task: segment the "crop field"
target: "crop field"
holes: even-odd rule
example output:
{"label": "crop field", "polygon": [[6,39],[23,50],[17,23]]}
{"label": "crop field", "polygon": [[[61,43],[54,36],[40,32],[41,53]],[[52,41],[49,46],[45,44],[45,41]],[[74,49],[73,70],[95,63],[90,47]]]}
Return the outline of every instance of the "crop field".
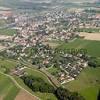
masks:
{"label": "crop field", "polygon": [[16,87],[11,80],[4,75],[0,73],[0,100],[14,100],[14,99],[18,93],[19,92],[19,88]]}
{"label": "crop field", "polygon": [[85,38],[83,39],[89,40],[93,40],[100,41],[100,33],[94,33],[96,34],[92,33],[81,32],[80,35],[81,36]]}
{"label": "crop field", "polygon": [[100,41],[87,40],[81,39],[76,39],[76,40],[69,43],[65,43],[64,41],[64,43],[62,42],[60,46],[56,49],[61,50],[67,51],[69,49],[86,49],[87,53],[88,54],[95,57],[100,57],[100,48],[99,44],[100,46]]}
{"label": "crop field", "polygon": [[[77,78],[77,79],[73,81],[66,84],[64,84],[64,86],[72,91],[77,91],[82,95],[84,96],[86,100],[93,100],[97,100],[97,96],[100,88],[100,68],[93,68],[87,67],[89,68],[84,69],[81,73]],[[91,96],[91,99],[90,98]]]}

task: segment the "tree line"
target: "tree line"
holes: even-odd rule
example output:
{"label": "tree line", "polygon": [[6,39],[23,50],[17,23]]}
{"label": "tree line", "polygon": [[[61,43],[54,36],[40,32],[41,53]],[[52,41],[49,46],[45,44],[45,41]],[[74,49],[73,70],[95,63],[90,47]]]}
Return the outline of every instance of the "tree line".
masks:
{"label": "tree line", "polygon": [[62,87],[60,87],[54,88],[53,86],[46,82],[42,79],[37,77],[31,76],[23,76],[20,78],[24,81],[25,85],[27,85],[31,90],[32,88],[32,91],[36,92],[49,93],[53,93],[58,99],[59,100],[85,100],[83,97],[76,92],[71,92],[68,90]]}

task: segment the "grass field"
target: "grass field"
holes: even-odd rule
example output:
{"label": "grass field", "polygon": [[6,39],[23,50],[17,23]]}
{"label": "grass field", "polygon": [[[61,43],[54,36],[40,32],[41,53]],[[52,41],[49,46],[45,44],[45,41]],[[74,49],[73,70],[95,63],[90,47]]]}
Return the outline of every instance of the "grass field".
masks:
{"label": "grass field", "polygon": [[77,91],[87,99],[85,100],[97,100],[96,97],[97,99],[98,92],[100,88],[100,68],[93,68],[87,67],[89,68],[83,69],[85,70],[81,72],[81,73],[77,78],[77,79],[66,84],[64,84],[65,87],[72,91]]}
{"label": "grass field", "polygon": [[14,29],[0,29],[0,35],[6,35],[11,36],[15,34],[16,34],[16,30]]}
{"label": "grass field", "polygon": [[78,49],[82,49],[80,48],[85,49],[86,49],[88,54],[92,56],[99,57],[100,57],[100,41],[84,40],[85,39],[76,39],[75,41],[68,43],[61,43],[61,45],[57,48],[65,51],[67,51],[67,49],[73,49],[71,48]]}
{"label": "grass field", "polygon": [[18,63],[7,59],[1,58],[0,59],[0,67],[2,65],[6,67],[6,68],[10,68],[10,69],[15,67],[17,64]]}
{"label": "grass field", "polygon": [[9,78],[4,75],[0,73],[0,100],[3,100],[1,99],[6,100],[14,100],[14,99],[18,93],[20,89],[17,88]]}

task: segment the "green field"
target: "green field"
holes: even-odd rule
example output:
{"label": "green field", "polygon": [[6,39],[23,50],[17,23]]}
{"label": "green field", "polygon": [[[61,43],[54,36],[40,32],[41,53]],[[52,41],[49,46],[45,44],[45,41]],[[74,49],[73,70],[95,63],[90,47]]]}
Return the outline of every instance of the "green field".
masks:
{"label": "green field", "polygon": [[[17,88],[9,78],[4,75],[0,73],[0,98],[4,98],[2,99],[4,100],[14,100],[14,99],[18,93],[20,89]],[[0,100],[1,100],[1,99],[0,99]]]}
{"label": "green field", "polygon": [[65,51],[69,50],[67,49],[73,49],[71,48],[78,49],[86,49],[88,54],[92,56],[99,57],[100,57],[100,41],[95,41],[80,39],[76,39],[75,41],[68,43],[64,43],[66,42],[61,43],[61,45],[57,48]]}
{"label": "green field", "polygon": [[11,69],[15,67],[16,67],[17,64],[18,63],[7,59],[1,58],[0,59],[0,66],[5,66],[7,68]]}
{"label": "green field", "polygon": [[100,68],[93,68],[87,67],[89,68],[84,69],[77,78],[77,79],[66,84],[64,84],[65,87],[72,91],[77,91],[87,99],[85,100],[97,100],[96,97],[97,99],[98,92],[100,88]]}
{"label": "green field", "polygon": [[6,35],[11,36],[15,34],[16,34],[16,30],[14,29],[0,29],[0,35]]}
{"label": "green field", "polygon": [[10,71],[10,69],[15,68],[17,64],[18,63],[7,59],[1,58],[0,59],[0,71],[4,72],[5,73],[9,73]]}
{"label": "green field", "polygon": [[[2,98],[3,96],[3,100],[14,100],[14,99],[19,91],[20,89],[16,87],[13,83],[11,79],[4,75],[0,73],[0,97]],[[6,59],[0,58],[0,72],[1,70],[3,72],[4,69],[2,68],[1,67],[2,66],[6,68],[11,69],[16,66],[16,63]],[[12,93],[12,91],[13,91],[13,92]]]}

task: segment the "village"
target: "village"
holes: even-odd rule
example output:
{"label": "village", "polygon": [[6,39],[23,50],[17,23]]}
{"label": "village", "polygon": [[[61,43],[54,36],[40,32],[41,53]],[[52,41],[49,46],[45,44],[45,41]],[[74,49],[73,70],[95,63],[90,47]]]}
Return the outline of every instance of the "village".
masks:
{"label": "village", "polygon": [[[58,41],[67,43],[77,38],[80,38],[80,33],[86,31],[85,29],[87,29],[95,28],[95,31],[100,32],[100,15],[95,14],[87,13],[83,10],[76,11],[70,11],[61,10],[57,11],[47,12],[45,14],[33,17],[28,16],[27,14],[25,15],[20,15],[22,14],[16,15],[12,14],[11,12],[4,14],[5,12],[2,12],[0,15],[0,19],[4,19],[8,20],[10,17],[10,24],[7,25],[6,28],[8,27],[16,30],[16,34],[15,34],[9,38],[6,38],[2,40],[2,37],[0,35],[0,39],[2,46],[11,47],[0,53],[0,54],[4,56],[12,59],[19,60],[23,59],[28,62],[32,64],[37,66],[38,70],[39,69],[47,68],[46,69],[47,72],[50,67],[54,67],[54,68],[58,67],[59,71],[60,72],[56,73],[53,74],[61,84],[63,84],[70,81],[77,79],[76,78],[84,68],[88,66],[88,59],[87,61],[88,56],[84,53],[87,53],[83,51],[83,52],[69,53],[59,50],[57,50],[55,46],[55,48],[53,48],[48,44],[43,44],[46,42]],[[22,74],[24,74],[23,69],[21,66],[22,69],[16,69],[15,73],[20,76]],[[88,32],[91,33],[92,33],[91,29],[90,32],[88,29]],[[84,36],[81,36],[81,38],[84,38]],[[13,47],[12,44],[12,40],[13,42]]]}

